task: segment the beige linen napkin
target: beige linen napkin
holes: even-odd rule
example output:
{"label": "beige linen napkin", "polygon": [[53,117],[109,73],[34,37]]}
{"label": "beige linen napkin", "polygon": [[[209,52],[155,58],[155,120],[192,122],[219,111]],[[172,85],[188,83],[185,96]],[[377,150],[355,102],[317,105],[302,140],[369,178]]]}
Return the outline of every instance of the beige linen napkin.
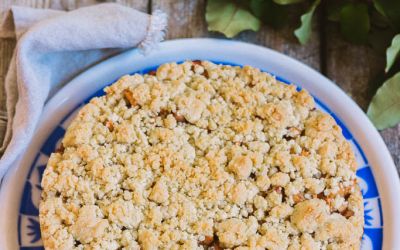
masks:
{"label": "beige linen napkin", "polygon": [[14,7],[5,15],[0,27],[0,37],[16,36],[17,45],[13,55],[5,81],[7,104],[7,116],[8,120],[5,138],[0,150],[4,153],[0,161],[0,180],[26,148],[32,137],[46,101],[55,91],[79,73],[96,63],[124,49],[136,47],[146,50],[153,48],[163,37],[166,24],[166,15],[159,11],[150,15],[116,4],[108,3],[81,8],[68,12],[45,9],[36,9],[24,7]]}

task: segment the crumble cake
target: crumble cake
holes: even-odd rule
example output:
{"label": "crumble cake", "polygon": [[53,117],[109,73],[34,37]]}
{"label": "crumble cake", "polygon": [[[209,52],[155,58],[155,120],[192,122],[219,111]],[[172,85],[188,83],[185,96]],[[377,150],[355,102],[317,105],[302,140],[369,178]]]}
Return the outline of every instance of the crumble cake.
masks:
{"label": "crumble cake", "polygon": [[295,86],[282,83],[270,75],[250,66],[240,67],[214,64],[207,61],[188,61],[181,64],[169,63],[160,66],[157,70],[144,75],[137,74],[124,76],[111,86],[105,88],[106,95],[94,98],[82,108],[66,132],[61,148],[51,155],[42,180],[43,191],[40,206],[40,224],[45,249],[238,249],[359,249],[363,230],[363,215],[362,196],[356,180],[356,161],[350,145],[343,136],[340,128],[331,116],[315,109],[313,98],[305,90],[297,91]]}

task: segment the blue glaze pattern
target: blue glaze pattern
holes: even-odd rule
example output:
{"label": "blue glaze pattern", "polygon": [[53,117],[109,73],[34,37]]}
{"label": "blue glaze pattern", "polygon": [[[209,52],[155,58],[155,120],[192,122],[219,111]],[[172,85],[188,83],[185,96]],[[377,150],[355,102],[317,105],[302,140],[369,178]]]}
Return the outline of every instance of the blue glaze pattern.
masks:
{"label": "blue glaze pattern", "polygon": [[[18,222],[18,241],[21,250],[44,250],[43,244],[41,240],[38,212],[41,190],[40,184],[44,170],[51,153],[57,149],[68,125],[79,109],[93,97],[103,95],[104,91],[101,89],[95,93],[83,103],[71,111],[51,133],[36,156],[32,164],[25,182],[23,192],[21,198]],[[361,250],[377,250],[382,249],[383,235],[383,217],[381,203],[377,187],[372,170],[362,149],[350,131],[339,117],[334,113],[321,101],[314,97],[317,108],[331,115],[336,121],[341,128],[344,136],[351,144],[356,156],[358,166],[357,175],[363,196],[364,202],[364,216],[365,222]],[[135,72],[142,74],[146,73],[157,68],[158,66]],[[276,76],[277,79],[288,84],[289,82],[280,77]],[[237,65],[238,64],[222,63],[223,64]]]}

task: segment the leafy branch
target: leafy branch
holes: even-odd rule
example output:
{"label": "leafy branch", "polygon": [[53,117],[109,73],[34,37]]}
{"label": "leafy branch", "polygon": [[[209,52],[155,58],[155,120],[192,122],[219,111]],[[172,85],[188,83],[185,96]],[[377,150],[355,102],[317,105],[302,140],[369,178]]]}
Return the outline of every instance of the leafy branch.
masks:
{"label": "leafy branch", "polygon": [[293,31],[300,44],[306,44],[310,39],[312,32],[313,15],[321,8],[323,2],[327,15],[323,17],[338,24],[343,38],[347,41],[356,44],[367,44],[378,50],[386,50],[386,66],[384,70],[387,79],[377,91],[368,108],[367,115],[379,130],[395,125],[400,122],[400,71],[396,73],[395,70],[400,70],[400,0],[394,0],[208,0],[206,10],[206,19],[209,30],[219,32],[230,38],[245,30],[258,31],[263,24],[275,28],[280,28],[286,23],[290,8],[297,8],[299,3],[308,4],[308,9],[303,15],[299,16],[299,27]]}

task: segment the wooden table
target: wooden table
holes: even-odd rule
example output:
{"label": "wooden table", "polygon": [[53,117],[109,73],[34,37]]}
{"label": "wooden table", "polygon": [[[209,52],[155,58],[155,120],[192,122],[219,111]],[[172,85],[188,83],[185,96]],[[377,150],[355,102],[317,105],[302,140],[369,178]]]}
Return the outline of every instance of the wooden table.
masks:
{"label": "wooden table", "polygon": [[[235,39],[265,46],[286,54],[299,60],[319,71],[335,82],[365,110],[376,88],[371,82],[377,74],[383,70],[384,60],[383,53],[378,53],[365,46],[356,46],[348,44],[341,39],[336,26],[323,20],[322,15],[315,17],[319,20],[314,24],[312,39],[306,46],[300,46],[293,35],[293,29],[299,25],[296,17],[289,20],[290,25],[279,30],[274,30],[268,27],[264,27],[258,32],[243,32]],[[208,32],[204,18],[205,0],[113,0],[117,2],[147,12],[157,9],[165,11],[169,16],[167,39],[194,37],[223,37],[218,34]],[[3,11],[12,5],[22,5],[43,8],[73,9],[96,0],[0,0],[0,10]],[[5,96],[2,81],[3,83],[15,44],[15,39],[0,39],[0,117],[5,108],[4,101]],[[400,126],[380,131],[392,155],[399,172],[400,170]],[[3,137],[5,125],[0,125],[0,142]]]}

